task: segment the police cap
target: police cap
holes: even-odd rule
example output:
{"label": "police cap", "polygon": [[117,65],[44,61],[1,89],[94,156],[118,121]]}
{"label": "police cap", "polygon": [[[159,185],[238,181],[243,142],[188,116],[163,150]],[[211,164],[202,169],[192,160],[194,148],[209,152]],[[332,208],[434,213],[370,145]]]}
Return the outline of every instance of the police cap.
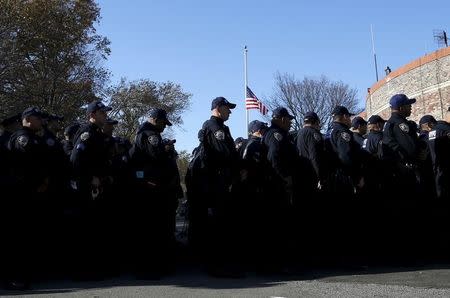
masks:
{"label": "police cap", "polygon": [[397,94],[393,96],[392,96],[389,102],[392,109],[393,108],[398,108],[402,106],[409,105],[410,105],[416,102],[416,99],[414,98],[409,98],[404,94]]}
{"label": "police cap", "polygon": [[431,115],[424,115],[419,121],[419,125],[421,125],[427,123],[435,123],[438,121]]}
{"label": "police cap", "polygon": [[154,108],[156,109],[151,110],[148,117],[156,119],[164,120],[168,126],[172,126],[172,123],[168,120],[167,116],[167,112],[163,109],[159,108]]}
{"label": "police cap", "polygon": [[36,107],[30,107],[26,109],[22,112],[22,119],[27,118],[25,117],[33,116],[42,117],[42,111]]}
{"label": "police cap", "polygon": [[354,128],[358,128],[360,126],[367,125],[367,123],[362,117],[359,116],[355,117],[352,121],[352,125],[350,125]]}
{"label": "police cap", "polygon": [[107,112],[112,110],[112,108],[105,105],[100,101],[98,100],[94,101],[92,101],[92,102],[88,104],[87,111],[89,113],[93,113],[99,110],[101,110]]}
{"label": "police cap", "polygon": [[212,110],[221,106],[227,106],[231,109],[234,109],[236,106],[236,104],[230,103],[226,98],[222,97],[217,97],[213,99],[211,105],[211,110]]}
{"label": "police cap", "polygon": [[267,129],[268,127],[266,123],[261,121],[255,120],[254,120],[250,122],[248,128],[249,133],[253,133],[262,130]]}
{"label": "police cap", "polygon": [[373,115],[371,116],[370,116],[368,120],[368,124],[374,124],[383,123],[386,121],[383,118],[378,115]]}
{"label": "police cap", "polygon": [[332,112],[332,116],[341,115],[347,115],[351,116],[355,115],[354,113],[350,113],[346,107],[338,105],[338,106],[335,107]]}
{"label": "police cap", "polygon": [[294,119],[295,117],[290,114],[289,113],[287,109],[283,107],[278,107],[274,109],[272,114],[272,118],[281,118],[286,117],[290,119]]}
{"label": "police cap", "polygon": [[304,117],[304,121],[310,121],[319,122],[320,120],[318,116],[315,112],[311,111],[309,112],[307,112]]}

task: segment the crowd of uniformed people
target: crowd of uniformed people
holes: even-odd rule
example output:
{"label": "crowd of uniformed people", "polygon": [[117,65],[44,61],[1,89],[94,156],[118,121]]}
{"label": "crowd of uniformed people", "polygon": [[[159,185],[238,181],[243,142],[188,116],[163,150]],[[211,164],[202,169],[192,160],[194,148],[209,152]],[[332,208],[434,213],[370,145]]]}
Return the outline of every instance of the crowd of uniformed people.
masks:
{"label": "crowd of uniformed people", "polygon": [[[415,248],[422,247],[420,235],[428,235],[418,219],[413,220],[407,215],[421,215],[424,220],[447,215],[445,208],[432,208],[421,203],[413,211],[407,203],[418,197],[427,202],[447,202],[450,194],[450,107],[440,122],[429,115],[423,116],[418,124],[408,120],[415,99],[397,93],[389,101],[392,114],[388,120],[373,114],[367,121],[352,114],[346,107],[337,106],[332,110],[332,128],[324,135],[318,115],[313,110],[303,115],[303,128],[295,132],[290,131],[293,117],[284,107],[274,108],[270,125],[256,120],[249,124],[249,137],[233,139],[229,129],[225,124],[236,105],[221,96],[211,101],[211,118],[204,123],[198,134],[199,146],[195,149],[185,178],[189,220],[188,247],[196,263],[204,266],[208,273],[217,276],[239,277],[247,270],[278,272],[286,270],[293,264],[303,264],[314,256],[324,260],[329,256],[366,257],[374,250],[378,253],[398,249],[400,255],[405,255],[404,234],[416,239]],[[1,278],[12,288],[25,288],[33,278],[57,274],[82,279],[108,276],[125,271],[134,273],[138,278],[155,279],[173,271],[176,266],[177,242],[175,237],[176,215],[179,199],[183,198],[174,140],[164,139],[160,135],[171,123],[165,109],[153,109],[148,118],[138,129],[133,142],[113,135],[115,121],[107,116],[111,108],[96,100],[88,104],[86,123],[73,123],[65,129],[63,139],[57,138],[56,131],[62,118],[32,107],[1,122],[0,147],[3,243]],[[395,220],[394,233],[383,230]],[[380,208],[380,201],[388,202],[390,208]]]}

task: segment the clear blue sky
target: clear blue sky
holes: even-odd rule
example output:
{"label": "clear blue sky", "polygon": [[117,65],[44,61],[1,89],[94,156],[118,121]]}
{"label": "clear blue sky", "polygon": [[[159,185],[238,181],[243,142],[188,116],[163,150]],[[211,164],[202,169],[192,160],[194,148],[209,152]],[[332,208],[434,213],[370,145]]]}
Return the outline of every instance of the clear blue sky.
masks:
{"label": "clear blue sky", "polygon": [[[373,24],[379,76],[384,77],[384,69],[388,64],[392,70],[438,48],[433,39],[433,29],[450,30],[450,1],[344,1],[234,1],[183,1],[179,0],[125,1],[99,0],[102,18],[97,31],[111,40],[112,53],[105,65],[112,73],[112,84],[125,77],[129,80],[146,79],[157,81],[172,81],[180,84],[185,91],[193,94],[191,109],[184,113],[184,125],[174,130],[178,150],[192,150],[197,144],[197,133],[202,124],[210,115],[210,101],[217,96],[224,96],[238,105],[227,123],[234,138],[245,135],[244,82],[243,46],[248,45],[248,71],[249,85],[257,96],[263,99],[272,94],[275,72],[294,74],[299,80],[306,76],[318,77],[323,74],[334,80],[340,80],[358,90],[361,106],[364,106],[366,90],[375,82],[370,26]],[[250,120],[259,118],[257,111],[250,111]]]}

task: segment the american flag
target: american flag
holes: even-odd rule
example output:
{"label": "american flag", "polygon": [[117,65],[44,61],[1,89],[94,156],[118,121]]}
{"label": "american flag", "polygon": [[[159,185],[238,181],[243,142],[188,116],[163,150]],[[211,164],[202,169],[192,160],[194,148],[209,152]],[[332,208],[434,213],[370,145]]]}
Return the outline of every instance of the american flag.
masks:
{"label": "american flag", "polygon": [[259,109],[260,112],[264,115],[265,115],[268,113],[268,109],[267,108],[256,96],[249,87],[246,87],[246,108],[247,110],[252,109]]}

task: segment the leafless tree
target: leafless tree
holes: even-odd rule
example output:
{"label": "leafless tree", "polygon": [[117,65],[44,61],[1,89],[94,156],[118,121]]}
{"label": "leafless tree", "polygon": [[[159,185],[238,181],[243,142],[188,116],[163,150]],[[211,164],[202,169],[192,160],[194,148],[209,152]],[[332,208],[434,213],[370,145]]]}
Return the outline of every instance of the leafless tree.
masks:
{"label": "leafless tree", "polygon": [[322,127],[325,131],[328,128],[331,121],[331,112],[336,105],[341,105],[346,107],[351,111],[357,113],[362,110],[358,108],[357,91],[351,88],[346,84],[340,81],[334,82],[329,80],[326,76],[322,76],[316,79],[314,78],[306,77],[302,80],[297,80],[293,74],[284,74],[276,73],[275,78],[274,92],[270,98],[268,104],[271,110],[279,106],[286,107],[291,114],[295,116],[293,125],[293,129],[297,130],[302,127],[303,118],[305,114],[310,111],[316,112],[321,119]]}

